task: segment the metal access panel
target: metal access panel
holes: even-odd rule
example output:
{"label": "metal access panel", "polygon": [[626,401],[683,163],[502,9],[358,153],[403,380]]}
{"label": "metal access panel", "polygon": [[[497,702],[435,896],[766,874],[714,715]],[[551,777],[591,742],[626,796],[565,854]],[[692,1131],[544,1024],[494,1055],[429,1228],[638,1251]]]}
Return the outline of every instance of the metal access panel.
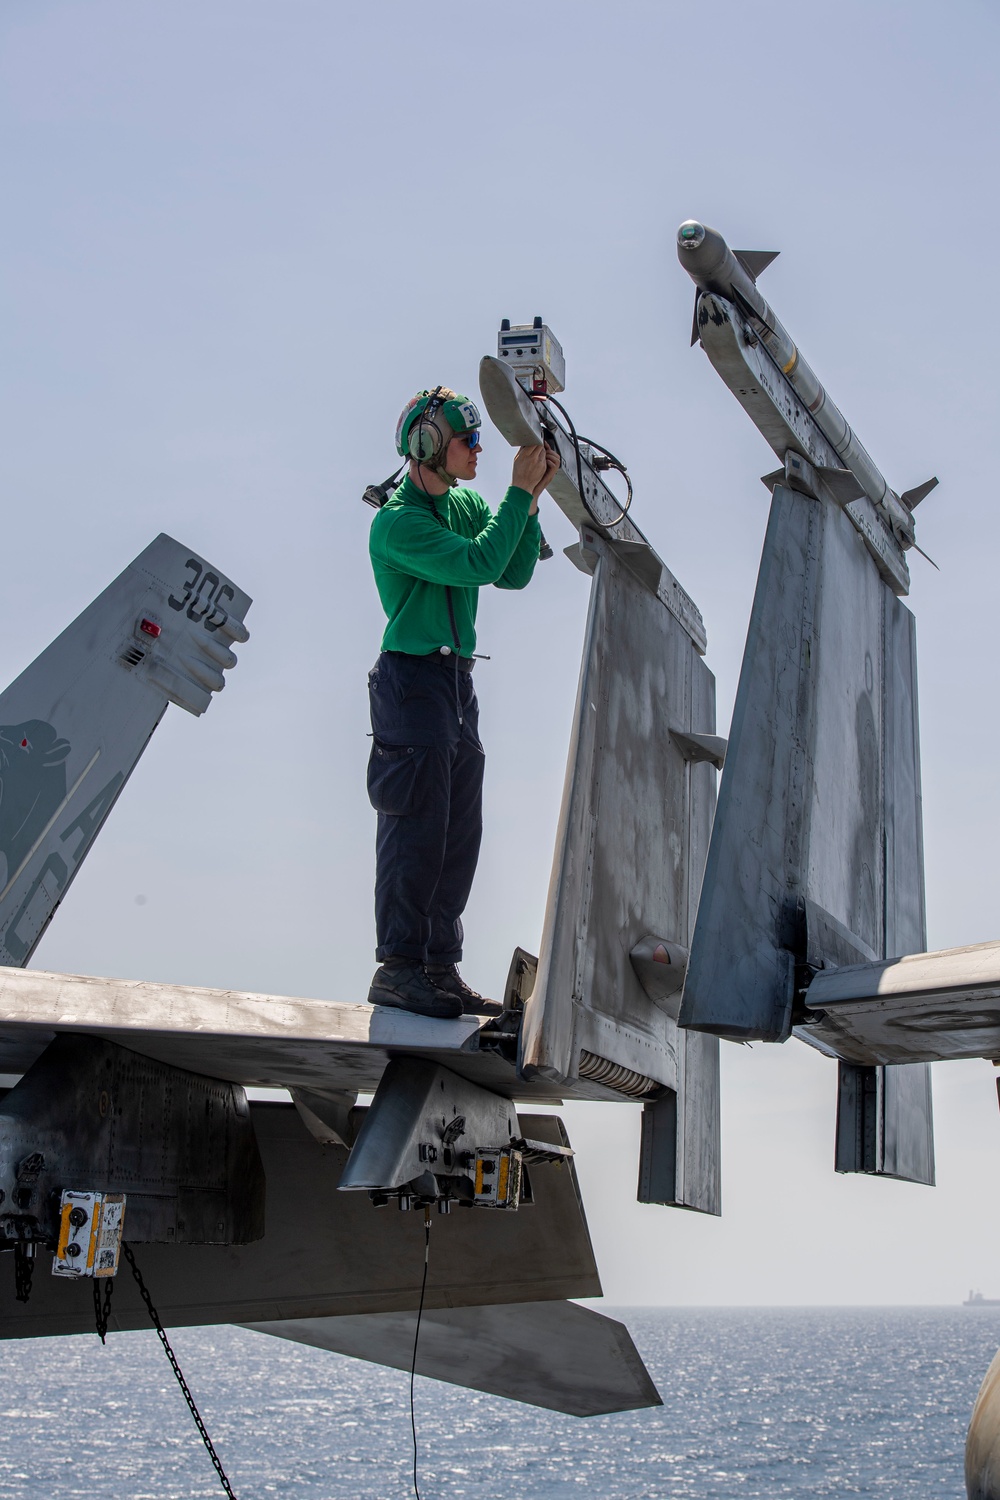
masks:
{"label": "metal access panel", "polygon": [[0,696],[0,965],[25,966],[170,702],[201,715],[237,660],[230,646],[249,639],[243,620],[251,601],[247,595],[201,557],[166,535],[159,535]]}
{"label": "metal access panel", "polygon": [[572,1084],[574,1098],[659,1100],[676,1095],[676,1126],[660,1180],[671,1179],[670,1196],[649,1198],[718,1212],[718,1050],[714,1039],[687,1037],[676,1025],[677,997],[646,986],[640,976],[657,944],[685,961],[714,811],[716,768],[722,749],[715,732],[714,680],[690,634],[657,595],[661,565],[650,549],[601,538],[585,529],[576,555],[594,574],[576,711],[535,986],[526,1006],[519,1063],[524,1076]]}
{"label": "metal access panel", "polygon": [[126,1194],[127,1240],[138,1243],[235,1245],[248,1243],[263,1234],[265,1181],[246,1096],[240,1086],[175,1068],[91,1035],[59,1034],[21,1080],[0,1100],[0,1247],[20,1240],[60,1244],[65,1191],[101,1196]]}
{"label": "metal access panel", "polygon": [[[775,486],[680,1016],[682,1025],[729,1037],[783,1041],[809,1013],[793,1014],[796,986],[824,967],[866,963],[926,947],[914,618],[883,580],[856,530],[838,504]],[[890,1084],[878,1083],[888,1120],[919,1139],[897,1150],[898,1163],[933,1161],[928,1081],[922,1071],[908,1088],[900,1070]],[[810,1041],[809,1025],[799,1024],[798,1035]],[[922,1164],[915,1180],[928,1180]]]}

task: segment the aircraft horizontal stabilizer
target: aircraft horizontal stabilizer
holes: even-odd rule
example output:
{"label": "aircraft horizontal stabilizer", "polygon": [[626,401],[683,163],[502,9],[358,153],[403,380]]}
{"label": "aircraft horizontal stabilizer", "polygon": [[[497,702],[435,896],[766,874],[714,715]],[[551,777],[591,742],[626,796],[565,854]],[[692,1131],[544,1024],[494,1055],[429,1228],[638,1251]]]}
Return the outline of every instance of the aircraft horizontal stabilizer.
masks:
{"label": "aircraft horizontal stabilizer", "polygon": [[[626,1327],[613,1319],[566,1301],[491,1306],[447,1308],[423,1312],[416,1373],[465,1387],[581,1417],[643,1408],[663,1404]],[[256,1330],[409,1372],[413,1353],[415,1311],[247,1324]]]}
{"label": "aircraft horizontal stabilizer", "polygon": [[237,660],[230,646],[249,638],[243,621],[251,599],[198,555],[162,533],[0,696],[0,965],[24,966],[28,961],[169,703],[201,715]]}

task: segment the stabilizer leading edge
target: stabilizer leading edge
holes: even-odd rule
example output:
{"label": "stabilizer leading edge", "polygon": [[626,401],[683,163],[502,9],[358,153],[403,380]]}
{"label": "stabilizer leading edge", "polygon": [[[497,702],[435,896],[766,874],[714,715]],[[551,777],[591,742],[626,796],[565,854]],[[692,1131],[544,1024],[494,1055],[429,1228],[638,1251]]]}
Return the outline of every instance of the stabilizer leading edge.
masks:
{"label": "stabilizer leading edge", "polygon": [[0,964],[21,967],[28,961],[170,701],[200,716],[236,660],[230,647],[249,638],[243,621],[251,599],[197,554],[162,533],[0,696]]}

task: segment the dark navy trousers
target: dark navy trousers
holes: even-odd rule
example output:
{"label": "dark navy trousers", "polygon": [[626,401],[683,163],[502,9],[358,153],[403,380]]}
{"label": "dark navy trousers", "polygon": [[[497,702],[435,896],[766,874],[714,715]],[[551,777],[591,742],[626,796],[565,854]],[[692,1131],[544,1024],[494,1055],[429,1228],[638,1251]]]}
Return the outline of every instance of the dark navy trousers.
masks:
{"label": "dark navy trousers", "polygon": [[415,656],[398,652],[383,652],[368,677],[373,741],[368,770],[368,794],[377,814],[375,903],[378,961],[394,956],[438,964],[456,963],[462,958],[463,929],[461,917],[468,900],[478,860],[482,831],[482,793],[485,756],[478,735],[478,708],[471,672],[456,671],[454,655]]}

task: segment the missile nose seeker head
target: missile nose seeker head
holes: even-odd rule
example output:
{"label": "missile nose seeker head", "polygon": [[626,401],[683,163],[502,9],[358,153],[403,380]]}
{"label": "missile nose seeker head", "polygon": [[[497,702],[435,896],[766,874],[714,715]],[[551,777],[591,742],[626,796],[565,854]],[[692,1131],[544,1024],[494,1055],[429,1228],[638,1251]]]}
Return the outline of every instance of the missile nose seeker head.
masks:
{"label": "missile nose seeker head", "polygon": [[677,234],[678,251],[692,251],[698,249],[704,241],[706,236],[705,226],[694,220],[687,220],[679,228]]}
{"label": "missile nose seeker head", "polygon": [[738,273],[738,265],[724,238],[716,231],[698,221],[688,220],[681,225],[677,233],[677,256],[684,269],[701,290],[713,291],[725,296],[731,296],[730,287],[734,273]]}

